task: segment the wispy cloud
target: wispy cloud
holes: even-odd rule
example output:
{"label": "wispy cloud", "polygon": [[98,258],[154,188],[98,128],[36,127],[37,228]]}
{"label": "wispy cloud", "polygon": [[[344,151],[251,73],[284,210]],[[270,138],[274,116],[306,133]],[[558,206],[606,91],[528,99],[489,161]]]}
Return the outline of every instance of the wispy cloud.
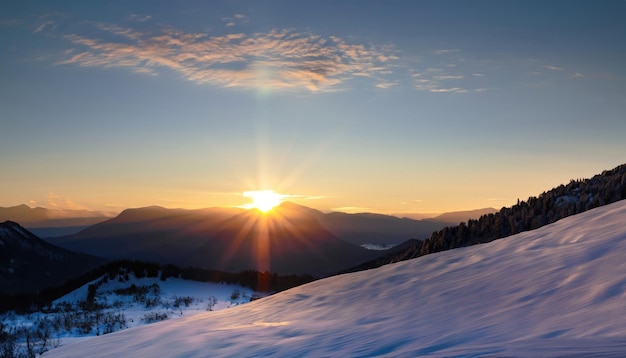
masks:
{"label": "wispy cloud", "polygon": [[532,86],[544,88],[556,86],[553,82],[563,78],[573,79],[582,79],[588,77],[582,72],[576,70],[554,65],[539,65],[539,71],[536,67],[530,74],[532,76],[543,76],[542,81]]}
{"label": "wispy cloud", "polygon": [[424,73],[414,73],[412,76],[415,82],[415,89],[422,91],[427,91],[433,93],[465,93],[469,92],[468,90],[459,86],[450,86],[448,82],[457,82],[465,77],[462,75],[458,75],[446,74],[443,69],[433,68],[428,68]]}
{"label": "wispy cloud", "polygon": [[101,32],[101,36],[73,34],[64,37],[75,46],[57,63],[63,65],[73,64],[85,67],[126,68],[138,73],[158,75],[163,68],[176,71],[188,80],[198,83],[224,87],[280,89],[305,89],[312,92],[340,90],[350,79],[355,77],[368,78],[376,85],[386,86],[390,81],[384,79],[391,70],[391,63],[398,58],[388,50],[367,44],[350,42],[335,36],[326,37],[289,30],[273,30],[267,33],[256,33],[252,34],[236,33],[214,36],[202,33],[188,33],[172,27],[161,28],[157,33],[149,33],[115,25],[99,23],[94,26]]}
{"label": "wispy cloud", "polygon": [[459,52],[462,50],[458,49],[440,49],[433,51],[433,54],[438,55],[445,55]]}
{"label": "wispy cloud", "polygon": [[46,20],[37,26],[32,32],[36,34],[48,29],[56,27],[56,25],[54,21],[50,20]]}
{"label": "wispy cloud", "polygon": [[415,88],[419,91],[434,93],[445,94],[481,93],[487,90],[486,61],[475,59],[460,49],[454,48],[450,49],[439,49],[427,52],[416,62],[416,66],[410,70],[411,75]]}
{"label": "wispy cloud", "polygon": [[71,17],[69,14],[61,12],[49,12],[37,16],[35,22],[28,24],[34,34],[45,33],[49,34],[54,32],[58,27],[62,23],[66,20]]}
{"label": "wispy cloud", "polygon": [[452,87],[454,88],[441,88],[431,89],[430,92],[435,93],[467,93],[468,91],[469,90],[457,87]]}
{"label": "wispy cloud", "polygon": [[236,14],[231,17],[226,17],[222,18],[222,21],[225,22],[225,26],[230,27],[242,24],[244,24],[248,22],[248,18],[246,15],[242,14]]}
{"label": "wispy cloud", "polygon": [[393,82],[380,82],[382,83],[377,83],[376,86],[377,88],[386,89],[393,87],[397,85],[397,83]]}
{"label": "wispy cloud", "polygon": [[462,75],[436,75],[438,76],[433,76],[433,79],[438,80],[448,80],[461,79],[465,77]]}
{"label": "wispy cloud", "polygon": [[153,17],[150,15],[135,14],[131,14],[127,16],[128,20],[140,22],[145,22],[151,19]]}
{"label": "wispy cloud", "polygon": [[561,67],[550,65],[544,65],[543,68],[555,71],[561,71],[566,70],[562,67]]}

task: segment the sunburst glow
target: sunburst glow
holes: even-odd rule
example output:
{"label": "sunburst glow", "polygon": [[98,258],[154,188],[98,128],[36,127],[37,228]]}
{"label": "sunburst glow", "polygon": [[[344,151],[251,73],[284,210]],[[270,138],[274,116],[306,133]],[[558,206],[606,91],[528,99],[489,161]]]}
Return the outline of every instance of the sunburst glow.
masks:
{"label": "sunburst glow", "polygon": [[272,190],[260,190],[256,191],[247,191],[243,193],[244,196],[252,199],[252,203],[245,205],[246,208],[255,208],[263,212],[267,212],[279,205],[280,205],[281,201],[284,196],[280,194],[276,193]]}

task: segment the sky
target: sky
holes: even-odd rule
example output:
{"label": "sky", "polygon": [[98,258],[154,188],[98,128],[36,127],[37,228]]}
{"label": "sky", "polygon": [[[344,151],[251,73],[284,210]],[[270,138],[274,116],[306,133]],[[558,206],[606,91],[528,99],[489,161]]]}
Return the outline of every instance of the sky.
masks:
{"label": "sky", "polygon": [[0,2],[0,206],[20,205],[117,212],[125,208],[153,205],[175,208],[195,208],[242,205],[250,200],[241,194],[249,190],[272,189],[297,203],[323,210],[395,214],[428,213],[508,206],[573,179],[586,178],[626,162],[626,1],[232,1],[28,1]]}

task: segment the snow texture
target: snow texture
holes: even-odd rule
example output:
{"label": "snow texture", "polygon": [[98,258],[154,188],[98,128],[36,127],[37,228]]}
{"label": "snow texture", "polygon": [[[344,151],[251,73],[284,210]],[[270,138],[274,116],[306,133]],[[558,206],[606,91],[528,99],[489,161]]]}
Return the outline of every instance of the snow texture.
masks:
{"label": "snow texture", "polygon": [[626,200],[570,217],[545,227],[481,245],[447,251],[371,270],[327,278],[227,310],[199,313],[192,316],[138,327],[74,343],[47,352],[44,357],[117,357],[121,356],[224,357],[276,356],[283,357],[413,357],[417,356],[526,357],[582,356],[626,357]]}

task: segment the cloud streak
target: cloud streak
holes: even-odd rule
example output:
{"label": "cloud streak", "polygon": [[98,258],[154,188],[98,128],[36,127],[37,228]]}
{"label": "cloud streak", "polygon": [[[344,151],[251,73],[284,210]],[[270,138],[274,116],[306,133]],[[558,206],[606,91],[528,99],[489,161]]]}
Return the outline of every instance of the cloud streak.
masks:
{"label": "cloud streak", "polygon": [[415,68],[410,70],[413,83],[416,90],[426,92],[441,94],[456,94],[479,93],[487,91],[489,88],[483,85],[488,77],[484,72],[485,68],[484,61],[479,61],[467,56],[461,49],[438,49],[430,52],[422,57],[418,62],[422,68],[419,69]]}
{"label": "cloud streak", "polygon": [[433,93],[468,93],[468,90],[459,86],[451,86],[447,83],[452,82],[456,83],[465,77],[462,75],[456,75],[446,74],[443,70],[436,68],[429,68],[428,70],[422,73],[414,73],[412,76],[415,82],[415,88],[420,91],[427,91]]}
{"label": "cloud streak", "polygon": [[545,65],[541,67],[543,67],[543,68],[555,71],[563,71],[564,69],[564,68],[556,66],[550,65]]}
{"label": "cloud streak", "polygon": [[248,22],[248,18],[246,15],[242,14],[236,14],[232,17],[226,17],[222,18],[222,21],[225,22],[225,26],[228,27],[236,26],[237,25],[244,24]]}
{"label": "cloud streak", "polygon": [[56,27],[56,26],[55,22],[51,20],[48,20],[38,25],[33,31],[34,35],[35,34],[39,33],[49,28],[51,28]]}
{"label": "cloud streak", "polygon": [[128,20],[140,22],[145,22],[151,19],[152,17],[151,15],[133,14],[129,14],[127,18]]}
{"label": "cloud streak", "polygon": [[201,33],[188,33],[172,27],[161,28],[158,33],[143,32],[130,28],[98,22],[95,26],[101,36],[72,34],[63,37],[74,45],[57,64],[64,65],[76,65],[84,67],[126,68],[138,73],[157,75],[165,69],[177,72],[186,79],[197,83],[223,87],[282,90],[287,89],[315,92],[340,90],[353,78],[366,78],[381,89],[389,86],[390,81],[384,79],[390,72],[391,65],[397,58],[389,51],[370,45],[349,42],[339,37],[322,37],[307,32],[303,33],[290,30],[273,30],[267,33],[256,33],[252,34],[236,33],[214,36]]}
{"label": "cloud streak", "polygon": [[455,53],[460,52],[460,49],[441,49],[433,51],[433,54],[438,55],[446,55]]}

